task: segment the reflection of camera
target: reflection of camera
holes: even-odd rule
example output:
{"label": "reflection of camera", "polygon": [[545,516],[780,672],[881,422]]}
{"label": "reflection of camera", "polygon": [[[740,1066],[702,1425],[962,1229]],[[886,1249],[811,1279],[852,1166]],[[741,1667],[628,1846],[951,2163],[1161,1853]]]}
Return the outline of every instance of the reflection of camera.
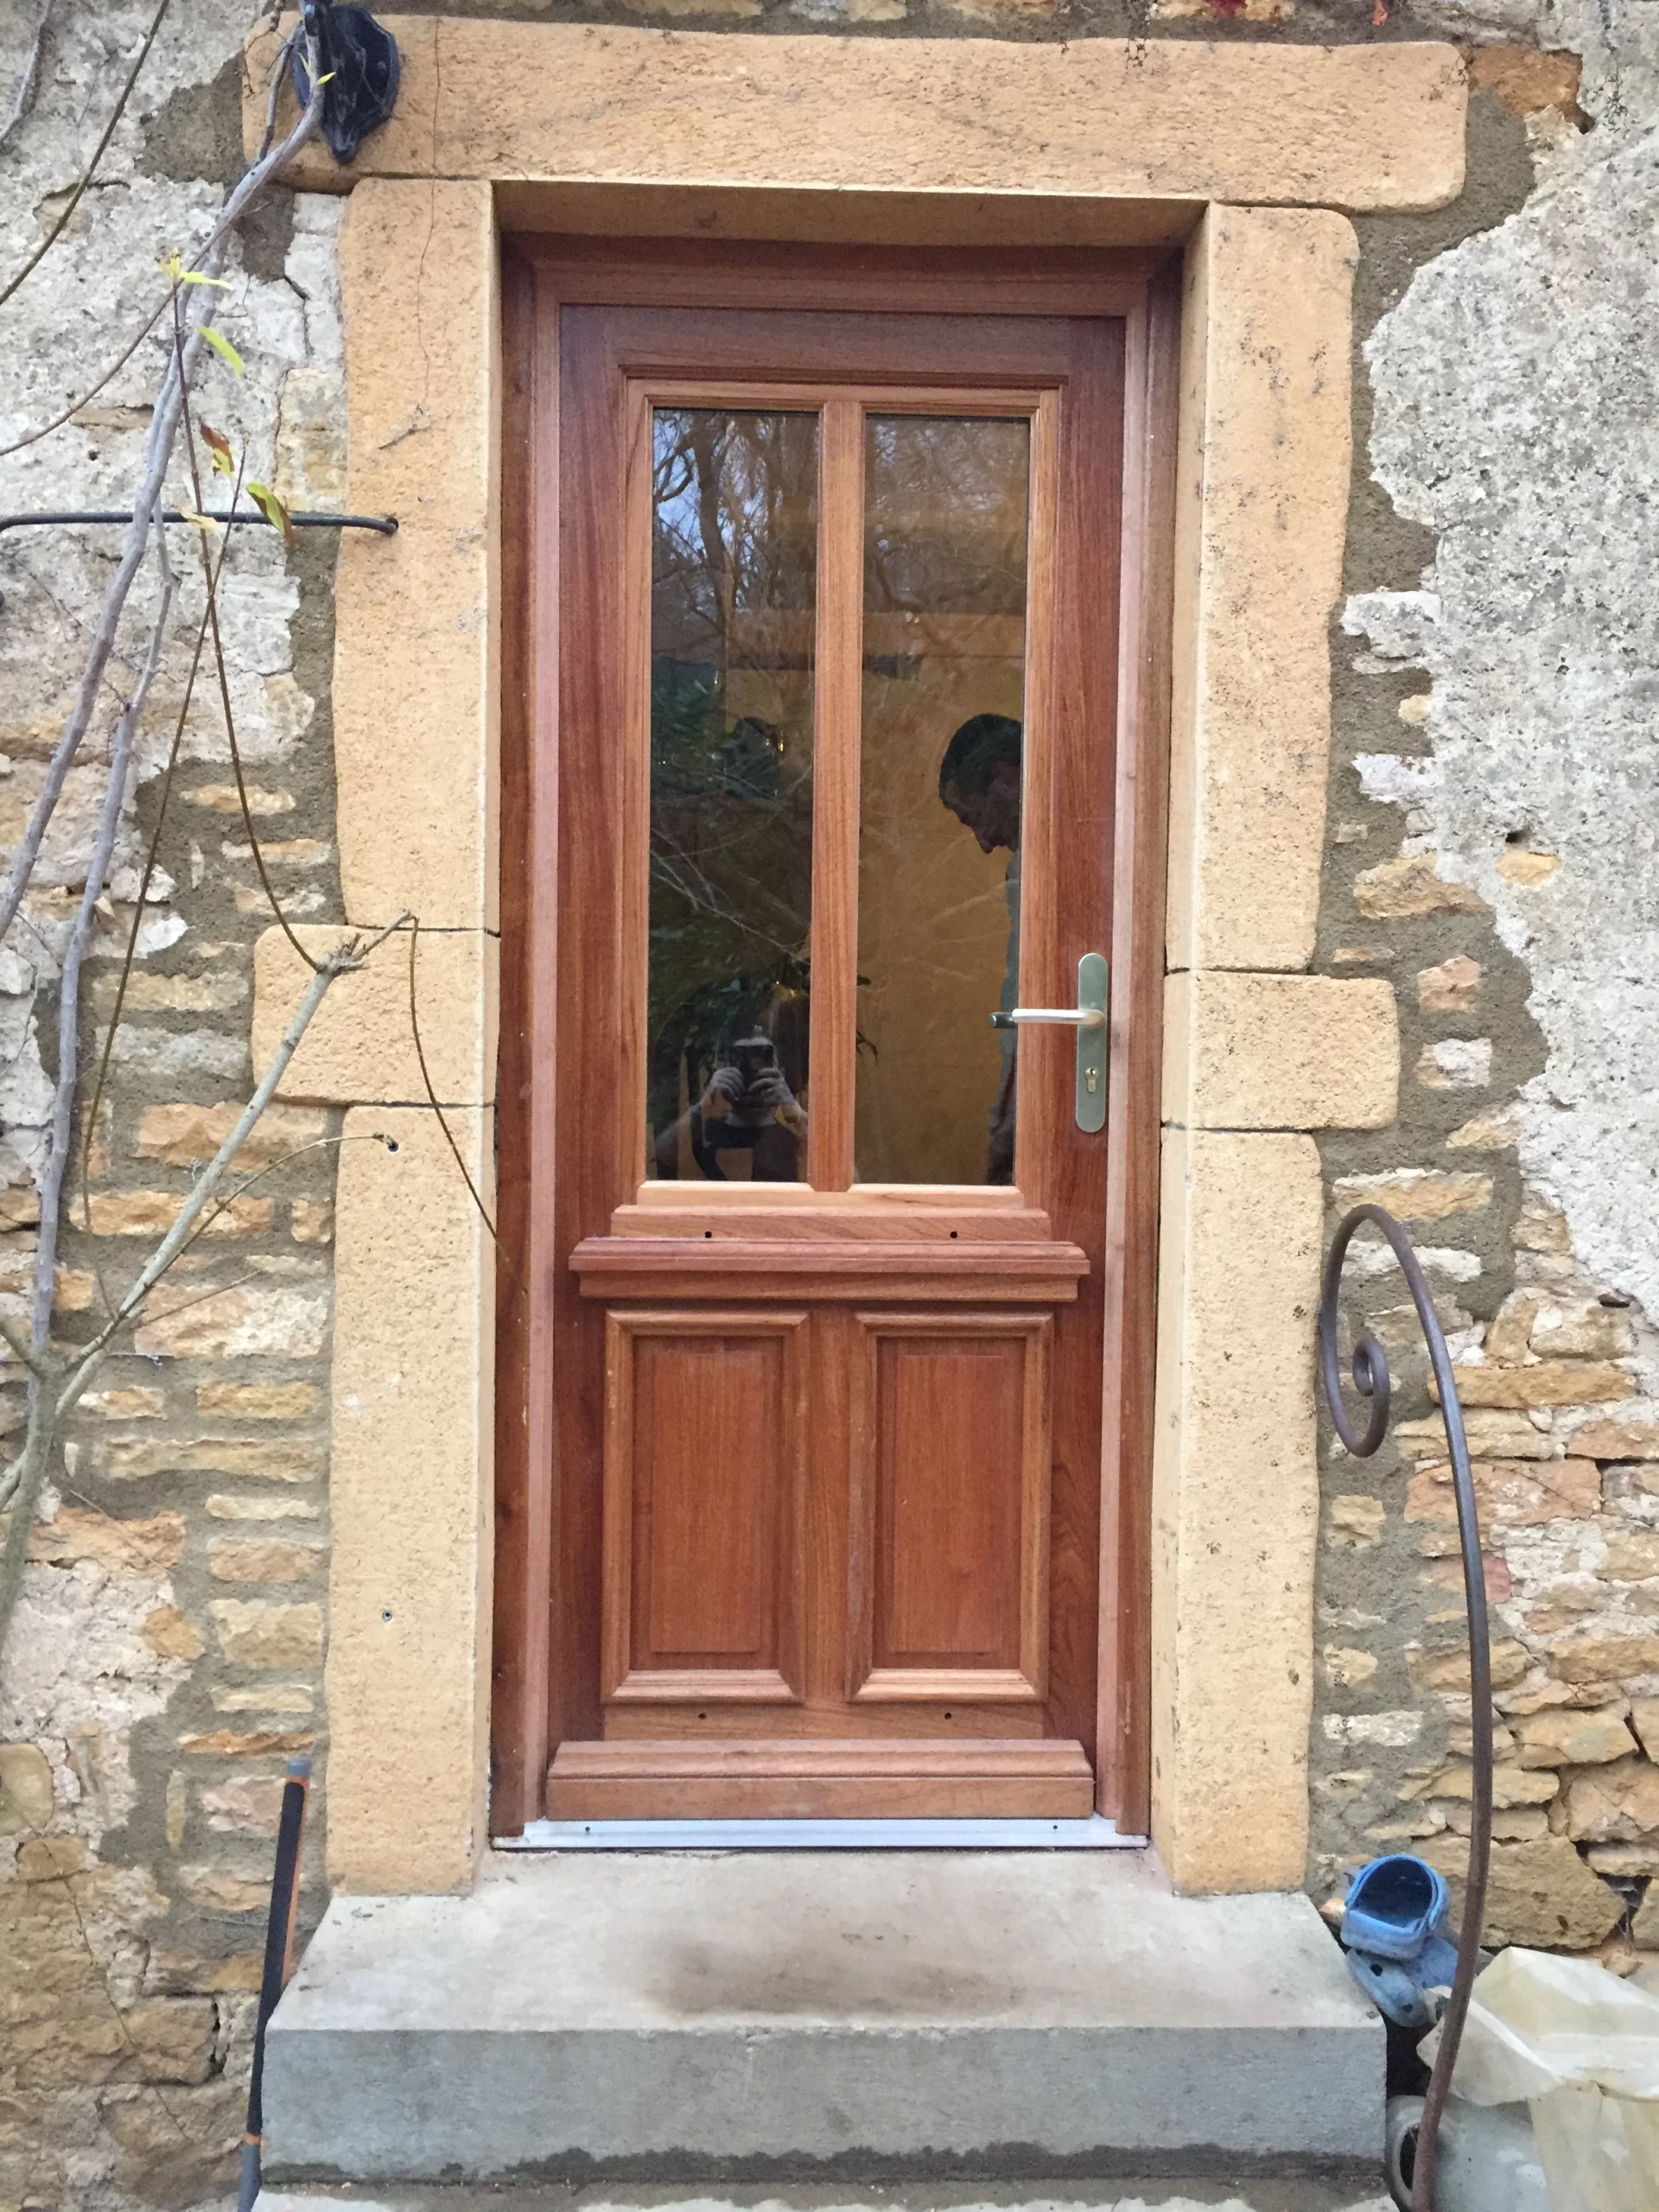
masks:
{"label": "reflection of camera", "polygon": [[721,1132],[721,1142],[729,1145],[752,1144],[775,1117],[775,1104],[762,1101],[751,1102],[751,1095],[757,1082],[764,1076],[779,1071],[778,1054],[773,1040],[761,1033],[733,1041],[729,1062],[743,1077],[744,1091],[734,1103]]}

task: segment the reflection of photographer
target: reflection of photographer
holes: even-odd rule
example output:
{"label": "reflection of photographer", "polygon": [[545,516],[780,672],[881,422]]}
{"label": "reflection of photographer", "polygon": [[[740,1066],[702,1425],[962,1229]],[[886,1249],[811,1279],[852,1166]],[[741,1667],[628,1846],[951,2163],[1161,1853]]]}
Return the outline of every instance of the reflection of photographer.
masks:
{"label": "reflection of photographer", "polygon": [[[1005,849],[1010,852],[1005,889],[1009,920],[1007,958],[1001,1011],[1010,1014],[1018,1002],[1020,955],[1020,849],[1023,731],[1020,722],[1004,715],[984,712],[968,720],[953,734],[941,764],[938,787],[942,803],[974,836],[984,855]],[[1013,1183],[1016,1118],[1017,1033],[1011,1027],[1001,1035],[1002,1074],[996,1101],[990,1112],[987,1181],[996,1185]]]}
{"label": "reflection of photographer", "polygon": [[701,1173],[709,1179],[731,1179],[718,1160],[721,1153],[747,1152],[752,1156],[751,1179],[759,1182],[801,1180],[801,1152],[807,1140],[807,1116],[787,1083],[773,1039],[759,1032],[732,1042],[728,1057],[715,1069],[696,1106],[658,1137],[655,1148],[659,1174],[673,1175],[677,1172],[680,1129],[686,1128],[693,1157]]}

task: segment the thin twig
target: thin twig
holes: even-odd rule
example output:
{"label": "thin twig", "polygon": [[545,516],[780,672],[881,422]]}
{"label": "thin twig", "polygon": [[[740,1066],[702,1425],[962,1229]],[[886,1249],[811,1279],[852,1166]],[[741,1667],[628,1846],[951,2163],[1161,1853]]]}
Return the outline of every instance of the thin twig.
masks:
{"label": "thin twig", "polygon": [[[169,1302],[156,1318],[170,1319],[175,1316],[246,1287],[258,1278],[251,1272],[226,1282],[214,1283],[190,1296],[181,1297],[176,1302]],[[143,1312],[136,1308],[122,1314],[121,1320],[142,1320],[152,1317],[147,1309]]]}
{"label": "thin twig", "polygon": [[[34,1375],[43,1376],[52,1373],[51,1363],[36,1350],[29,1335],[18,1329],[10,1317],[0,1313],[0,1335],[20,1362]],[[3,1496],[0,1494],[0,1508],[3,1508]]]}
{"label": "thin twig", "polygon": [[163,524],[155,525],[162,591],[146,658],[137,684],[114,728],[104,806],[76,918],[64,956],[60,984],[56,1082],[48,1158],[41,1186],[41,1219],[37,1244],[32,1332],[36,1347],[44,1350],[49,1341],[65,1178],[72,1147],[74,1096],[79,1073],[79,996],[80,973],[118,831],[138,721],[162,660],[176,585],[167,555]]}
{"label": "thin twig", "polygon": [[[172,305],[172,289],[168,289],[124,350],[100,378],[51,420],[0,448],[0,459],[30,446],[73,422],[74,416],[110,384]],[[266,116],[255,164],[264,163],[275,132],[275,123],[287,59],[300,34],[296,33],[283,46],[276,60],[268,94]],[[202,257],[245,212],[249,202],[245,200],[233,214],[229,208],[200,249],[191,266],[200,270]],[[270,166],[270,175],[279,169],[298,141],[298,133],[286,143],[283,154]]]}
{"label": "thin twig", "polygon": [[33,108],[38,89],[41,62],[46,34],[55,0],[44,0],[29,50],[5,124],[0,126],[0,149],[3,148],[17,127]]}
{"label": "thin twig", "polygon": [[418,918],[410,917],[409,975],[409,1010],[413,1039],[423,1083],[431,1108],[478,1211],[493,1241],[498,1241],[496,1226],[480,1197],[435,1093],[428,1066],[420,1031],[416,1001],[416,963],[420,927]]}
{"label": "thin twig", "polygon": [[172,1],[160,0],[156,10],[103,133],[87,166],[76,184],[61,213],[40,245],[0,293],[0,308],[7,303],[51,249],[71,220],[110,143]]}
{"label": "thin twig", "polygon": [[54,1427],[51,1389],[32,1384],[25,1446],[22,1454],[0,1480],[0,1500],[9,1503],[10,1516],[3,1553],[0,1553],[0,1658],[3,1658],[4,1641],[21,1589],[29,1538],[48,1463]]}
{"label": "thin twig", "polygon": [[[156,867],[188,714],[207,634],[208,611],[203,607],[162,779],[154,831],[146,852],[111,1013],[90,1105],[85,1118],[81,1175],[86,1225],[90,1228],[89,1168],[91,1148],[111,1063],[113,1046],[132,972],[149,887]],[[207,595],[210,607],[218,592],[231,540],[227,531],[220,543],[217,563],[208,582]]]}
{"label": "thin twig", "polygon": [[67,1413],[83,1392],[111,1335],[126,1321],[184,1248],[197,1221],[244,1141],[265,1109],[329,986],[341,975],[361,967],[372,951],[409,918],[404,913],[363,945],[354,938],[347,938],[320,963],[251,1097],[200,1178],[192,1186],[173,1224],[121,1302],[120,1313],[77,1356],[69,1382],[57,1403],[60,1418]]}
{"label": "thin twig", "polygon": [[[190,322],[188,340],[169,359],[145,441],[144,472],[119,563],[108,587],[75,702],[50,761],[0,899],[0,939],[16,914],[93,709],[172,456],[187,388],[193,378],[204,342],[201,333],[212,311],[211,296]],[[232,191],[224,213],[198,258],[198,272],[210,279],[217,276],[231,231],[248,206],[316,129],[325,93],[311,53],[313,93],[299,122],[279,147],[268,148]],[[273,87],[268,116],[275,116],[276,91]]]}
{"label": "thin twig", "polygon": [[[207,613],[204,607],[162,779],[156,823],[145,856],[108,1030],[102,1052],[90,1105],[85,1117],[81,1176],[83,1197],[86,1197],[90,1178],[90,1154],[114,1045],[135,961],[149,887],[157,861],[184,731],[207,632]],[[228,548],[228,535],[219,556],[220,570]],[[89,1198],[84,1217],[90,1228]],[[209,590],[217,588],[217,574]]]}
{"label": "thin twig", "polygon": [[[0,1510],[10,1500],[11,1516],[3,1554],[0,1556],[0,1660],[22,1585],[30,1528],[52,1449],[60,1426],[103,1364],[111,1341],[120,1327],[133,1318],[149,1293],[189,1242],[194,1226],[247,1137],[265,1110],[330,985],[340,976],[359,967],[375,949],[410,918],[405,912],[363,944],[354,936],[345,940],[314,975],[251,1098],[206,1170],[191,1188],[175,1220],[121,1301],[119,1311],[89,1343],[50,1371],[50,1387],[33,1389],[24,1450],[0,1478]],[[219,1295],[232,1286],[218,1286],[205,1296]]]}
{"label": "thin twig", "polygon": [[111,383],[154,329],[170,305],[170,294],[161,301],[152,314],[117,359],[98,381],[81,393],[56,416],[7,445],[0,446],[0,458],[7,457],[38,442],[72,422],[74,416]]}
{"label": "thin twig", "polygon": [[340,1148],[349,1143],[385,1143],[387,1139],[372,1132],[360,1136],[344,1136],[315,1139],[281,1154],[245,1178],[199,1224],[181,1257],[211,1230],[212,1225],[239,1199],[266,1177],[313,1149]]}
{"label": "thin twig", "polygon": [[[205,578],[209,585],[207,610],[222,709],[242,817],[258,877],[275,918],[301,960],[315,973],[321,965],[299,941],[276,897],[254,827],[237,736],[227,671],[205,533],[198,540]],[[197,512],[202,511],[203,495],[188,391],[183,413],[187,457]],[[234,512],[243,480],[239,466],[230,508]],[[175,344],[182,346],[182,336],[175,311]]]}
{"label": "thin twig", "polygon": [[[43,1360],[49,1348],[64,1179],[72,1140],[73,1102],[78,1072],[78,1011],[80,969],[118,833],[138,717],[161,661],[175,586],[157,523],[158,553],[163,580],[162,596],[141,679],[114,729],[105,802],[80,905],[64,957],[59,998],[58,1066],[48,1156],[41,1188],[41,1207],[30,1332],[34,1352]],[[13,1518],[0,1571],[0,1644],[21,1581],[29,1535],[59,1417],[52,1410],[55,1378],[33,1367],[29,1379],[28,1443],[14,1478],[0,1488],[10,1491]]]}

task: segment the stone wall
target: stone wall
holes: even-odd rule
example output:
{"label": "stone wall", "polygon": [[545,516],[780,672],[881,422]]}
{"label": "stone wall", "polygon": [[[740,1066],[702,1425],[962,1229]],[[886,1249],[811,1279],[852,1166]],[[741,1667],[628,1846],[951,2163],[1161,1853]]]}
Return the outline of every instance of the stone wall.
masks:
{"label": "stone wall", "polygon": [[[1373,474],[1357,489],[1338,642],[1338,730],[1319,966],[1394,979],[1405,1041],[1401,1119],[1388,1133],[1325,1144],[1333,1214],[1363,1197],[1391,1207],[1419,1241],[1458,1364],[1484,1517],[1500,1722],[1491,1936],[1658,1964],[1659,1786],[1659,1206],[1654,1181],[1659,880],[1653,861],[1654,465],[1656,277],[1640,239],[1654,214],[1655,35],[1640,10],[1614,10],[1604,24],[1562,10],[1536,32],[1585,56],[1582,86],[1560,75],[1560,57],[1480,54],[1466,202],[1419,226],[1361,222],[1360,330]],[[1373,1247],[1356,1257],[1357,1295],[1401,1369],[1402,1421],[1375,1461],[1326,1455],[1313,1885],[1332,1896],[1357,1861],[1388,1847],[1415,1848],[1459,1877],[1468,1827],[1468,1704],[1454,1507],[1421,1345],[1401,1276]]]}
{"label": "stone wall", "polygon": [[[284,1755],[321,1747],[334,1116],[286,1107],[263,1120],[244,1156],[252,1182],[175,1272],[147,1322],[88,1394],[54,1476],[0,1683],[0,2207],[196,2203],[232,2181]],[[107,1091],[62,1247],[55,1337],[83,1339],[157,1242],[198,1164],[210,1158],[249,1092],[252,944],[270,919],[239,815],[211,660],[196,685]],[[237,67],[247,10],[216,0],[175,10],[96,182],[65,235],[0,316],[0,445],[51,417],[105,370],[164,289],[159,259],[200,234],[240,165]],[[221,594],[235,717],[264,850],[290,914],[337,916],[328,708],[333,542],[314,533],[288,558],[272,532],[238,533]],[[334,245],[340,202],[282,194],[249,226],[218,317],[247,364],[243,381],[215,361],[201,378],[200,410],[297,505],[337,504],[344,464]],[[105,777],[107,714],[73,779],[27,915],[0,952],[0,1290],[20,1313],[33,1268],[38,1165],[55,1059],[55,978]],[[0,842],[14,842],[63,719],[119,537],[106,528],[0,534]],[[52,11],[33,105],[0,149],[0,265],[9,274],[36,244],[92,148],[154,7],[68,3]],[[162,355],[152,340],[57,434],[0,461],[0,508],[9,512],[129,505]],[[181,613],[140,735],[137,784],[83,990],[82,1065],[101,1052],[202,602],[193,534],[172,532]],[[0,110],[9,106],[37,9],[0,10]],[[129,686],[143,633],[136,607],[109,696]],[[10,1438],[22,1426],[18,1369],[0,1367]],[[317,1850],[304,1910],[321,1910]],[[195,504],[181,471],[171,496]]]}
{"label": "stone wall", "polygon": [[[1292,0],[1065,6],[1062,0],[630,0],[466,6],[450,11],[899,36],[1461,37],[1474,44],[1469,189],[1437,216],[1359,219],[1357,474],[1338,644],[1338,746],[1319,970],[1391,979],[1408,1046],[1398,1124],[1325,1142],[1332,1214],[1364,1191],[1395,1207],[1422,1243],[1465,1375],[1487,1516],[1503,1728],[1494,1932],[1573,1948],[1659,1947],[1645,1885],[1659,1867],[1659,1202],[1654,1180],[1659,877],[1652,843],[1652,7],[1439,0],[1426,12]],[[295,1154],[247,1192],[85,1408],[55,1476],[0,1698],[0,2207],[200,2203],[232,2172],[276,1793],[288,1752],[322,1749],[332,1120],[287,1108],[261,1125],[250,1168]],[[1356,1297],[1398,1357],[1403,1426],[1377,1461],[1327,1463],[1312,1887],[1324,1898],[1360,1858],[1408,1840],[1458,1870],[1467,1810],[1454,1535],[1437,1433],[1400,1281],[1360,1255]],[[72,1342],[137,1266],[248,1087],[251,946],[269,918],[233,803],[213,684],[196,692],[109,1096],[63,1255],[58,1332]],[[247,0],[180,0],[71,231],[0,316],[0,445],[48,418],[100,375],[157,292],[156,261],[201,230],[237,166],[237,76]],[[237,720],[276,881],[296,919],[336,918],[328,698],[333,544],[238,540],[224,601]],[[332,200],[279,194],[249,229],[221,316],[248,363],[244,383],[210,367],[202,410],[298,503],[328,507],[343,486]],[[61,718],[112,552],[106,532],[0,534],[0,842],[15,838]],[[25,1289],[54,1040],[51,988],[102,779],[92,747],[28,918],[0,952],[0,1295]],[[33,251],[86,158],[152,10],[145,0],[57,0],[31,107],[0,144],[0,274]],[[122,505],[130,496],[158,355],[149,344],[56,435],[0,461],[0,509]],[[184,540],[185,616],[147,719],[137,786],[92,973],[83,1052],[100,1044],[200,602]],[[22,73],[38,8],[0,15],[0,117]],[[16,1370],[0,1369],[15,1434]]]}

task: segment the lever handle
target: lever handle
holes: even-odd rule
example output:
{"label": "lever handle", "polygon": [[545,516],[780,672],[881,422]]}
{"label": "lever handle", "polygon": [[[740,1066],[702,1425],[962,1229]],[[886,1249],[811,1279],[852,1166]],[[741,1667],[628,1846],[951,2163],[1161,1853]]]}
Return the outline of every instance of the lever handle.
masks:
{"label": "lever handle", "polygon": [[1020,1007],[990,1014],[991,1027],[1001,1031],[1028,1025],[1061,1025],[1077,1030],[1075,1115],[1077,1128],[1086,1133],[1098,1133],[1106,1124],[1109,969],[1104,956],[1093,952],[1082,956],[1077,970],[1077,1004],[1072,1008]]}

